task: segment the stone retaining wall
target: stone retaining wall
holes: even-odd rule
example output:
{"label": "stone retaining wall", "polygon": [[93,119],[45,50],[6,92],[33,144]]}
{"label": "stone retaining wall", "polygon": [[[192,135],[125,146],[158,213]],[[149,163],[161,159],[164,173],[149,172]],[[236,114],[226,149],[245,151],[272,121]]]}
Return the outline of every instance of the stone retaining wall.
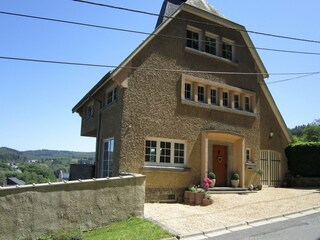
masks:
{"label": "stone retaining wall", "polygon": [[144,212],[145,188],[145,176],[138,174],[107,179],[96,179],[73,181],[58,183],[30,185],[15,187],[0,188],[0,239],[6,240],[15,239],[34,239],[40,236],[50,234],[64,230],[79,228],[85,230],[104,226],[109,224],[114,221],[125,219],[131,215],[143,216]]}

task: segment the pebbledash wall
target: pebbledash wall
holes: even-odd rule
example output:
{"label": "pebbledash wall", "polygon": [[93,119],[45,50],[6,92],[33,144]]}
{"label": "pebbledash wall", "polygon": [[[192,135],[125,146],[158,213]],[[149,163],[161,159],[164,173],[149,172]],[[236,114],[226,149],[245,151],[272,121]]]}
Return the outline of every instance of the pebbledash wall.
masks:
{"label": "pebbledash wall", "polygon": [[107,225],[114,221],[125,219],[131,215],[143,216],[144,212],[145,188],[145,176],[138,174],[132,174],[130,175],[106,179],[107,178],[73,181],[58,183],[30,185],[16,187],[0,188],[0,239],[6,240],[15,239],[34,239],[41,236],[69,229],[91,229]]}

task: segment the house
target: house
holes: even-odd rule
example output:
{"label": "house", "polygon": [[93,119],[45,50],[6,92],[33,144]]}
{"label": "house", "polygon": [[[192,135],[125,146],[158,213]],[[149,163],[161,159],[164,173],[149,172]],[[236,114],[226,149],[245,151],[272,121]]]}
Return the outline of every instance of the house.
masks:
{"label": "house", "polygon": [[6,184],[8,186],[24,185],[25,185],[25,182],[15,177],[7,177]]}
{"label": "house", "polygon": [[284,149],[291,140],[287,127],[264,81],[268,74],[244,27],[227,19],[205,0],[164,0],[160,15],[166,14],[169,18],[159,16],[155,31],[139,46],[114,70],[106,74],[75,106],[72,111],[79,113],[82,119],[81,135],[96,138],[96,177],[116,176],[124,172],[134,172],[146,175],[146,201],[177,199],[190,184],[199,184],[209,171],[214,171],[217,177],[216,186],[229,186],[231,174],[237,171],[240,175],[240,186],[245,187],[250,185],[256,169],[262,168],[264,172],[261,180],[264,185],[280,185],[287,170],[287,164]]}

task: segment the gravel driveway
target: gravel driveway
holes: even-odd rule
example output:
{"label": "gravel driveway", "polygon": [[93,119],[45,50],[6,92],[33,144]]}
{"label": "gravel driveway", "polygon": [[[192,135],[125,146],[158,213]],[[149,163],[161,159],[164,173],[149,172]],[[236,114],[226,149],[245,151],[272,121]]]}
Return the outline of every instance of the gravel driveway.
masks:
{"label": "gravel driveway", "polygon": [[251,221],[303,210],[316,207],[320,207],[320,189],[301,189],[279,188],[266,188],[256,193],[252,193],[243,195],[235,194],[216,194],[212,195],[214,203],[208,206],[190,206],[182,204],[145,203],[145,217],[156,221],[178,234],[185,235],[201,231],[206,231],[217,228],[227,226],[243,223],[246,221]]}

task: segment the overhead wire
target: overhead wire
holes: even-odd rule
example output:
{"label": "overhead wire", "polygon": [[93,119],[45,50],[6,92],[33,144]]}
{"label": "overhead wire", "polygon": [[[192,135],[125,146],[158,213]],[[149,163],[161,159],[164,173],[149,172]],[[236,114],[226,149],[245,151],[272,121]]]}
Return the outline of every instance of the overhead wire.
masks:
{"label": "overhead wire", "polygon": [[[98,25],[85,23],[66,20],[52,18],[29,15],[17,13],[8,12],[0,11],[0,14],[15,16],[40,20],[49,21],[68,24],[77,25],[88,27],[92,27],[97,28],[110,30],[117,31],[133,33],[137,34],[141,34],[149,36],[151,35],[156,36],[168,38],[178,39],[185,40],[190,40],[189,38],[171,35],[168,35],[156,33],[152,32],[152,33],[141,31],[127,29],[107,26]],[[281,49],[269,48],[250,46],[236,44],[233,46],[245,48],[250,48],[258,50],[269,51],[287,53],[297,54],[312,55],[319,55],[320,57],[320,52],[314,52],[300,51]],[[200,40],[200,42],[207,42],[204,40]]]}
{"label": "overhead wire", "polygon": [[158,14],[145,11],[128,8],[116,6],[108,4],[105,4],[99,3],[83,0],[73,0],[73,1],[87,4],[99,6],[104,7],[111,8],[119,10],[126,11],[143,14],[159,17],[161,17],[179,20],[207,25],[216,26],[218,27],[231,29],[233,30],[245,32],[269,37],[280,38],[290,40],[306,42],[319,44],[320,40],[317,40],[302,38],[288,36],[275,34],[256,31],[237,28],[228,27],[212,23],[211,23],[200,21],[175,17]]}

